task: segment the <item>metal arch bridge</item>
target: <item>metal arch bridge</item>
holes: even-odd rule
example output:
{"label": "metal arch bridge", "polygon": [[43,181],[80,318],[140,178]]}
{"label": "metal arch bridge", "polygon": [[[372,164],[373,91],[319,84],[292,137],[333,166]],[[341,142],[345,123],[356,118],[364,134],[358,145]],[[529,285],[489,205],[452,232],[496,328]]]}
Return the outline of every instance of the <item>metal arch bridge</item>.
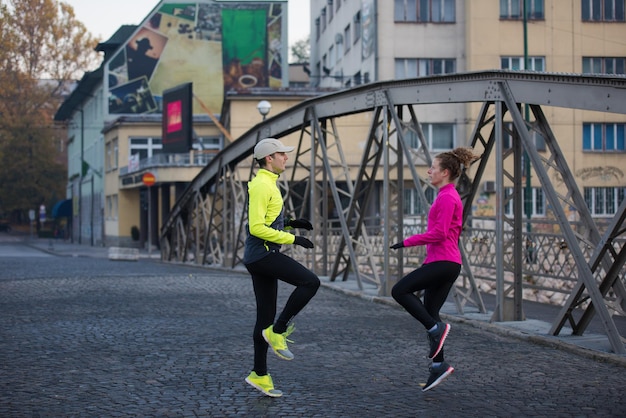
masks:
{"label": "metal arch bridge", "polygon": [[[393,282],[416,265],[406,251],[390,252],[389,244],[405,238],[404,190],[415,190],[426,215],[428,182],[417,172],[416,165],[429,166],[432,160],[418,115],[424,105],[459,103],[482,103],[468,142],[481,157],[463,175],[457,185],[465,206],[465,226],[461,245],[463,257],[462,280],[458,280],[453,292],[458,311],[469,303],[486,312],[474,276],[477,264],[469,237],[478,240],[472,230],[471,209],[489,159],[495,159],[497,204],[494,237],[486,252],[496,281],[496,320],[504,320],[504,300],[513,300],[515,321],[523,319],[522,300],[529,248],[522,205],[524,165],[529,163],[542,188],[555,225],[560,234],[561,250],[566,249],[571,268],[565,272],[573,282],[567,298],[549,332],[557,336],[567,323],[575,335],[582,335],[595,314],[599,315],[614,353],[625,354],[626,348],[609,311],[626,312],[625,268],[626,256],[625,232],[626,198],[611,221],[601,229],[592,218],[559,145],[570,139],[556,139],[542,106],[626,114],[626,78],[619,76],[580,75],[499,71],[485,71],[369,84],[307,100],[253,127],[219,153],[182,193],[161,229],[160,241],[162,261],[231,267],[241,266],[247,218],[247,181],[253,177],[252,153],[255,143],[265,137],[297,139],[296,153],[289,155],[294,160],[280,178],[287,213],[309,218],[316,227],[311,237],[317,247],[306,251],[294,245],[284,249],[319,275],[335,280],[356,280],[361,290],[364,282],[376,285],[380,295],[388,295]],[[370,121],[360,161],[352,170],[341,145],[354,135],[347,118],[366,113]],[[379,198],[383,212],[376,220],[389,227],[372,228],[367,209]],[[544,137],[547,151],[539,153],[533,143],[533,131]],[[511,147],[503,148],[503,135],[513,138]],[[504,204],[512,204],[513,215],[504,214]],[[419,146],[409,146],[409,137],[417,138]],[[578,221],[573,225],[569,218],[574,212]],[[505,196],[505,185],[514,191]],[[547,262],[558,263],[558,255]]]}

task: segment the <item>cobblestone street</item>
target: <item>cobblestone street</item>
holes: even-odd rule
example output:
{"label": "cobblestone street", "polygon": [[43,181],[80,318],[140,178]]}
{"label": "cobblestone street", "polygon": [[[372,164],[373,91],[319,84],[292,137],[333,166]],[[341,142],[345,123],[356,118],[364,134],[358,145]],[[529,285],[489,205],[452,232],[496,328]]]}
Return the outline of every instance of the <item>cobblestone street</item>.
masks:
{"label": "cobblestone street", "polygon": [[[623,394],[625,367],[486,330],[455,321],[446,344],[446,358],[456,369],[452,376],[433,390],[422,394],[419,384],[427,379],[429,364],[424,333],[411,317],[396,306],[373,302],[322,287],[308,307],[296,319],[296,332],[292,335],[295,360],[286,363],[269,353],[268,364],[276,386],[285,393],[281,398],[267,398],[243,382],[252,364],[252,330],[255,318],[254,299],[249,276],[242,272],[213,270],[165,264],[147,258],[136,262],[115,262],[103,258],[51,257],[0,257],[0,415],[7,417],[123,417],[128,416],[189,417],[228,416],[265,417],[415,417],[509,417],[514,416],[611,417],[626,416]],[[279,285],[279,303],[284,302],[289,286]]]}

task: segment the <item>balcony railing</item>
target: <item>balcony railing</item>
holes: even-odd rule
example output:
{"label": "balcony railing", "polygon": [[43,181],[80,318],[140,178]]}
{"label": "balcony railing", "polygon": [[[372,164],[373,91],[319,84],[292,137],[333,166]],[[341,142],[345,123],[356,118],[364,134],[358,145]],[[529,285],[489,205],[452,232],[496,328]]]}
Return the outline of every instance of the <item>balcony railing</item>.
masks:
{"label": "balcony railing", "polygon": [[197,151],[192,153],[168,154],[158,154],[148,158],[143,159],[134,164],[131,163],[127,166],[121,167],[119,171],[119,176],[124,176],[136,172],[157,167],[201,167],[205,165],[214,158],[218,151],[219,150],[212,150],[208,151]]}

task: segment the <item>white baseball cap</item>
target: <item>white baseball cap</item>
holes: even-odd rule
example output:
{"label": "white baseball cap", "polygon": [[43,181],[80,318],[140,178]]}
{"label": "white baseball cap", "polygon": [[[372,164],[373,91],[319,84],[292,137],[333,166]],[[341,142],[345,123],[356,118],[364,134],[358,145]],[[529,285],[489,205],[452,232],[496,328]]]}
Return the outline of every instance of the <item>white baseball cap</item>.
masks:
{"label": "white baseball cap", "polygon": [[273,138],[265,138],[257,143],[254,149],[254,159],[261,159],[267,156],[277,152],[290,152],[294,150],[294,147],[289,146],[285,146],[282,142],[277,139]]}

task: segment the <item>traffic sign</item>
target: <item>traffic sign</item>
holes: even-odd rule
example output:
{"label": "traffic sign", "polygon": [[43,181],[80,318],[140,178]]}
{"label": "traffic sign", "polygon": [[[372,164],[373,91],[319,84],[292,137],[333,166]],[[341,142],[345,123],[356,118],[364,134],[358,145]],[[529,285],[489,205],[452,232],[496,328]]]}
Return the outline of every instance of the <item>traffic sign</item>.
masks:
{"label": "traffic sign", "polygon": [[155,184],[156,178],[152,173],[148,172],[147,172],[143,175],[142,179],[143,183],[147,186],[151,186]]}

